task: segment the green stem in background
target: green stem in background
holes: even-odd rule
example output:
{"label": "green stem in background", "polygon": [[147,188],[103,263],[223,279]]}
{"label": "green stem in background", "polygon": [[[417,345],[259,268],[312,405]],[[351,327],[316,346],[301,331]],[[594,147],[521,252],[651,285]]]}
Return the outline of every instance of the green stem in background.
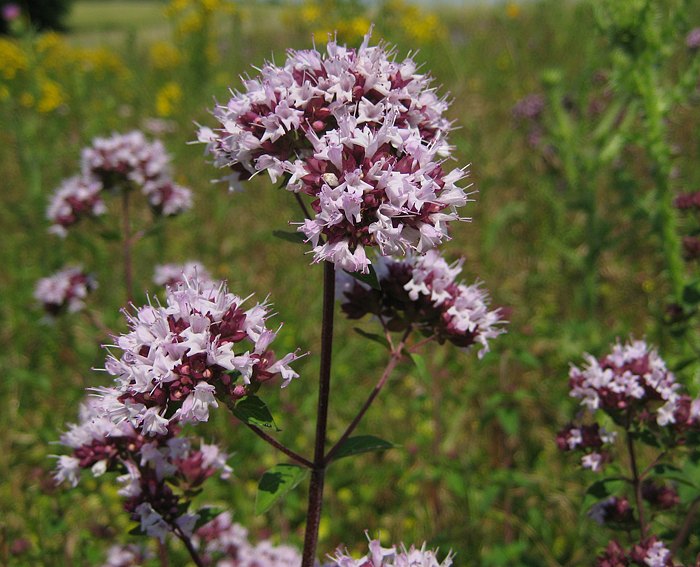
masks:
{"label": "green stem in background", "polygon": [[651,162],[651,173],[657,196],[657,207],[656,228],[660,238],[674,300],[678,305],[682,302],[684,283],[684,266],[680,239],[678,234],[676,212],[673,203],[674,197],[670,181],[672,166],[670,146],[667,139],[666,115],[668,108],[668,98],[660,86],[656,70],[653,65],[649,64],[634,74],[635,85],[643,104],[646,146]]}
{"label": "green stem in background", "polygon": [[127,187],[123,187],[121,191],[122,195],[122,230],[123,250],[124,272],[124,282],[127,301],[127,305],[132,304],[134,299],[133,288],[132,244],[129,191],[131,190]]}
{"label": "green stem in background", "polygon": [[327,261],[324,264],[323,295],[320,366],[319,375],[319,393],[317,409],[317,417],[313,464],[310,481],[305,538],[302,559],[302,567],[314,567],[316,560],[316,552],[322,507],[324,482],[326,465],[325,452],[325,447],[330,388],[332,353],[333,327],[335,296],[335,265]]}

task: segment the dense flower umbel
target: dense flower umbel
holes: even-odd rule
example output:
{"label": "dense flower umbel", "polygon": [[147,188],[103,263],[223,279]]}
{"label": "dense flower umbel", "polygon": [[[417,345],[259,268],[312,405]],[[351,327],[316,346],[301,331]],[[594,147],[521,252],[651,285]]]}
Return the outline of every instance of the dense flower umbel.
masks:
{"label": "dense flower umbel", "polygon": [[445,138],[451,124],[442,116],[448,104],[437,97],[426,75],[418,73],[411,58],[397,64],[393,53],[382,46],[368,46],[369,35],[359,49],[348,49],[330,40],[324,55],[315,50],[290,51],[283,67],[269,63],[264,66],[259,77],[244,81],[245,89],[213,112],[221,125],[216,131],[201,127],[199,136],[218,167],[229,167],[234,171],[228,178],[232,185],[265,170],[274,183],[279,177],[288,191],[310,195],[314,217],[305,221],[299,229],[314,247],[314,261],[328,260],[349,271],[368,271],[367,246],[378,246],[383,255],[402,254],[412,249],[422,253],[446,239],[448,221],[461,220],[455,209],[469,200],[463,189],[455,184],[467,174],[460,169],[445,173],[442,162],[451,152]]}
{"label": "dense flower umbel", "polygon": [[170,264],[156,265],[153,278],[154,283],[161,286],[173,286],[179,283],[184,283],[188,280],[198,279],[200,281],[211,280],[212,278],[206,268],[199,261],[189,261],[183,264]]}
{"label": "dense flower umbel", "polygon": [[78,484],[81,470],[90,469],[95,477],[110,472],[125,473],[117,479],[122,486],[118,493],[126,498],[124,507],[140,525],[143,532],[162,540],[168,532],[175,530],[191,535],[198,516],[186,511],[191,497],[206,479],[217,473],[223,478],[227,478],[232,470],[226,464],[227,457],[214,445],[201,444],[200,449],[194,449],[188,439],[176,436],[180,430],[173,424],[161,434],[146,436],[125,420],[115,420],[115,416],[128,414],[133,409],[120,403],[118,390],[106,389],[81,407],[80,423],[71,426],[61,438],[61,443],[73,450],[72,455],[60,456],[55,477],[58,482],[69,481],[74,487]]}
{"label": "dense flower umbel", "polygon": [[88,177],[76,176],[64,180],[52,196],[47,211],[47,218],[53,223],[49,231],[63,237],[68,233],[66,229],[85,217],[95,217],[106,213],[106,207],[101,197],[102,185],[99,181]]}
{"label": "dense flower umbel", "polygon": [[625,550],[617,541],[611,541],[603,554],[598,557],[596,561],[596,567],[615,567],[628,566],[651,567],[669,567],[673,566],[670,552],[656,536],[653,536],[635,545],[631,549]]}
{"label": "dense flower umbel", "polygon": [[239,524],[233,523],[230,513],[224,512],[200,528],[195,533],[194,542],[198,549],[202,558],[206,564],[218,567],[298,567],[301,563],[301,556],[296,548],[285,545],[276,546],[268,541],[264,540],[254,544],[248,541],[248,530]]}
{"label": "dense flower umbel", "polygon": [[403,543],[398,547],[383,548],[378,540],[370,540],[368,554],[358,559],[352,558],[346,551],[338,550],[332,558],[332,565],[339,567],[448,567],[452,565],[452,555],[450,554],[441,562],[437,559],[437,551],[426,550],[426,543],[419,549],[412,546],[408,550]]}
{"label": "dense flower umbel", "polygon": [[217,398],[228,404],[256,391],[260,384],[280,375],[284,387],[298,375],[288,365],[297,358],[297,353],[289,353],[279,360],[269,347],[277,333],[265,327],[270,308],[268,303],[259,303],[246,310],[242,308],[243,299],[229,292],[224,283],[204,281],[194,278],[167,290],[165,306],[155,305],[143,306],[127,316],[130,332],[116,338],[116,348],[122,351],[120,358],[110,355],[106,364],[107,371],[116,377],[122,400],[130,409],[130,419],[148,435],[163,434],[167,431],[169,422],[200,422],[208,420],[210,407],[217,407]]}
{"label": "dense flower umbel", "polygon": [[427,336],[434,336],[440,342],[449,341],[462,348],[467,348],[475,344],[480,344],[479,358],[489,351],[489,341],[505,332],[500,326],[504,322],[500,309],[489,310],[489,300],[487,292],[478,284],[468,285],[454,281],[462,269],[462,260],[449,265],[435,249],[421,256],[409,255],[404,261],[380,256],[376,263],[376,271],[381,289],[377,290],[338,270],[339,294],[343,310],[350,319],[360,318],[367,314],[375,314],[387,329],[393,331],[405,330],[410,326],[419,330]]}
{"label": "dense flower umbel", "polygon": [[76,312],[84,308],[86,296],[98,286],[93,277],[85,273],[80,266],[66,268],[48,277],[38,280],[34,293],[35,299],[39,301],[47,313],[52,316],[65,312]]}

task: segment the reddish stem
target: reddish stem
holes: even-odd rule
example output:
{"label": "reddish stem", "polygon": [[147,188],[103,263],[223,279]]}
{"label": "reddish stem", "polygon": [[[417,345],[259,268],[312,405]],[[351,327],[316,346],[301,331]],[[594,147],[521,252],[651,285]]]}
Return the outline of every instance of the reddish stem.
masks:
{"label": "reddish stem", "polygon": [[334,308],[335,298],[335,265],[326,261],[324,265],[323,304],[319,382],[319,391],[313,465],[310,482],[305,539],[302,560],[302,567],[314,567],[322,507],[325,470],[325,446],[330,389],[332,350]]}

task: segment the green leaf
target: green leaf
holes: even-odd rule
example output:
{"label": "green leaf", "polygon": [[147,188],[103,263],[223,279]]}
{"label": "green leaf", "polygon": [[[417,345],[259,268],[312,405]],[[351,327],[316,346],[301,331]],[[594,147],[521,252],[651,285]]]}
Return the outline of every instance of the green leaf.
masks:
{"label": "green leaf", "polygon": [[255,507],[256,514],[262,514],[268,510],[281,498],[294,488],[306,477],[308,470],[297,465],[285,464],[279,464],[264,473],[259,481]]}
{"label": "green leaf", "polygon": [[280,430],[276,425],[271,413],[263,401],[255,395],[250,395],[239,400],[233,408],[232,411],[236,417],[245,423],[279,431]]}
{"label": "green leaf", "polygon": [[305,244],[305,237],[302,233],[294,231],[288,231],[274,230],[272,233],[274,237],[290,242],[298,244]]}
{"label": "green leaf", "polygon": [[379,335],[367,332],[357,327],[356,326],[353,330],[361,336],[370,340],[378,343],[386,348],[390,348],[385,338]]}
{"label": "green leaf", "polygon": [[375,436],[369,435],[362,435],[360,436],[350,437],[344,441],[342,445],[334,452],[332,461],[342,458],[373,451],[383,451],[395,447],[395,445]]}
{"label": "green leaf", "polygon": [[137,536],[145,536],[147,535],[143,530],[142,532],[141,525],[139,524],[129,530],[128,534],[130,535]]}
{"label": "green leaf", "polygon": [[598,499],[603,499],[611,495],[612,493],[608,485],[617,484],[619,489],[624,484],[624,480],[619,477],[611,477],[603,479],[594,482],[586,491],[586,495],[590,495]]}
{"label": "green leaf", "polygon": [[369,269],[369,273],[365,274],[360,272],[352,272],[346,271],[346,273],[355,279],[368,285],[373,289],[377,290],[381,290],[380,284],[374,268],[370,264]]}
{"label": "green leaf", "polygon": [[202,526],[206,524],[215,518],[219,515],[224,512],[224,509],[217,508],[213,507],[207,507],[200,509],[197,513],[199,517],[196,522],[194,530],[195,531]]}
{"label": "green leaf", "polygon": [[430,374],[428,370],[423,356],[415,353],[411,353],[410,356],[413,362],[416,367],[419,377],[425,380],[430,380],[431,378]]}

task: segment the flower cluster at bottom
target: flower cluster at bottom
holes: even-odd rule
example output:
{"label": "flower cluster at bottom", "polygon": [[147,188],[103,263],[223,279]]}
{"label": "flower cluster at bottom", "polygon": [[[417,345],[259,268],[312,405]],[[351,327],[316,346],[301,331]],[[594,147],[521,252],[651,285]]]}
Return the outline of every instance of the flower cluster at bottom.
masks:
{"label": "flower cluster at bottom", "polygon": [[146,437],[125,420],[115,424],[108,413],[118,404],[118,391],[104,389],[99,396],[93,396],[81,408],[79,423],[71,426],[61,437],[61,443],[72,450],[72,454],[60,456],[55,477],[58,482],[66,481],[75,487],[78,483],[81,471],[89,469],[95,477],[108,472],[122,473],[117,479],[121,487],[118,493],[125,498],[124,507],[139,524],[143,533],[163,540],[169,531],[188,537],[192,535],[200,515],[188,512],[191,499],[205,480],[218,473],[222,478],[228,478],[232,470],[226,463],[227,456],[214,445],[202,443],[197,450],[189,439],[179,436],[179,427],[173,424],[162,434]]}

